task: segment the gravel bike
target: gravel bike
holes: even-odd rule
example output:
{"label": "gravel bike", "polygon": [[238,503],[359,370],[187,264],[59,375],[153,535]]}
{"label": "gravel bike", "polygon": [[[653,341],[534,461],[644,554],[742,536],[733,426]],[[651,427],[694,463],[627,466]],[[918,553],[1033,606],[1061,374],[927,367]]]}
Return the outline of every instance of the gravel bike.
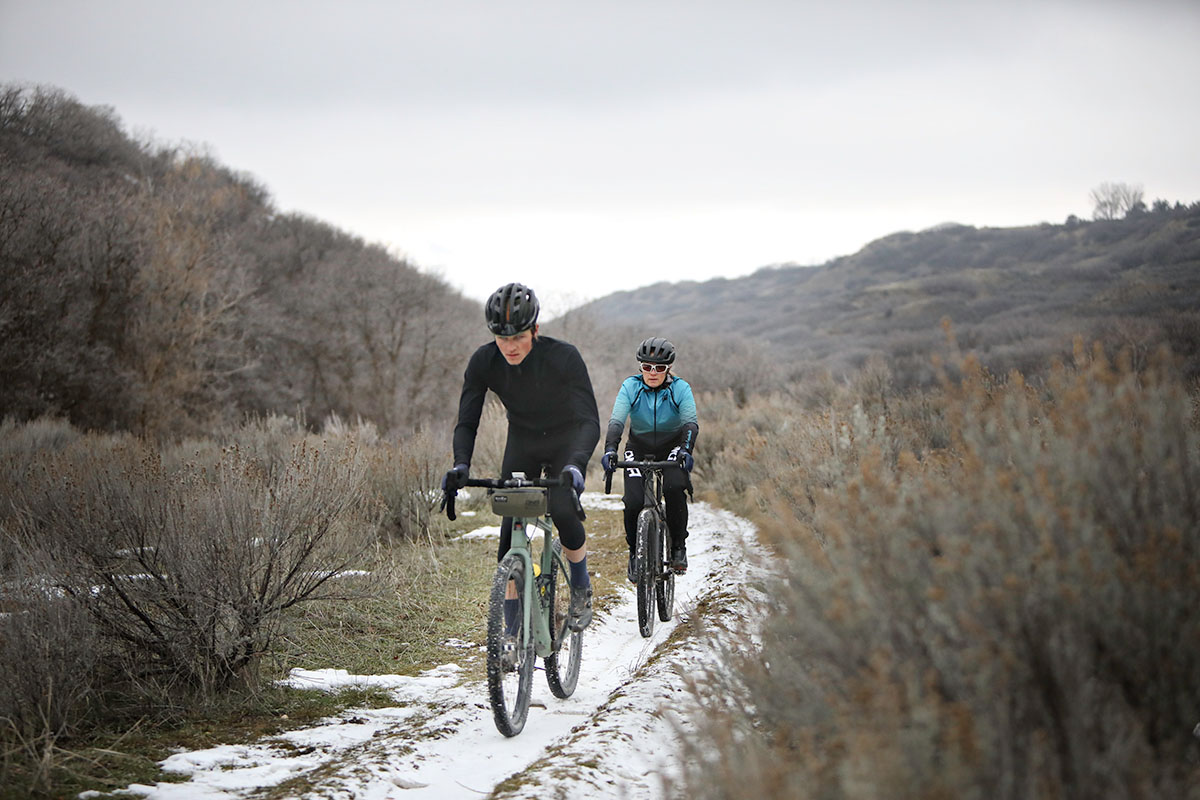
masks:
{"label": "gravel bike", "polygon": [[[655,605],[659,620],[666,622],[672,619],[675,583],[675,573],[669,564],[671,544],[663,503],[662,486],[663,469],[683,468],[677,461],[614,461],[612,467],[641,471],[644,477],[644,505],[637,518],[636,539],[634,550],[639,631],[644,638],[653,634]],[[605,493],[611,492],[612,472],[606,472]]]}
{"label": "gravel bike", "polygon": [[[467,479],[463,486],[487,488],[493,514],[513,519],[511,546],[498,564],[489,597],[487,641],[487,680],[489,697],[496,726],[507,737],[516,736],[523,729],[530,706],[535,657],[541,657],[550,691],[558,698],[567,698],[574,692],[578,679],[582,654],[582,632],[571,631],[568,626],[571,593],[570,570],[560,543],[551,536],[553,524],[548,512],[547,489],[571,484],[559,477],[527,479],[521,472],[507,479]],[[454,493],[445,492],[443,506],[450,520],[455,520]],[[584,519],[583,508],[575,494],[576,512]]]}

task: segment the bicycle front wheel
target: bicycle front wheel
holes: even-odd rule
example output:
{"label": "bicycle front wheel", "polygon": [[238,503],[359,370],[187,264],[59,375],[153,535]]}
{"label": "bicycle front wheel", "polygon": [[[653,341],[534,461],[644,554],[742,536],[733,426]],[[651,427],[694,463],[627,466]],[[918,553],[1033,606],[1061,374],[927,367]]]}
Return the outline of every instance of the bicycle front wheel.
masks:
{"label": "bicycle front wheel", "polygon": [[555,542],[550,566],[547,599],[551,614],[552,652],[544,660],[547,682],[553,695],[561,699],[569,697],[575,690],[579,674],[582,652],[582,632],[573,632],[568,628],[571,587],[568,580],[568,567],[559,542]]}
{"label": "bicycle front wheel", "polygon": [[637,592],[637,606],[639,630],[642,636],[647,638],[652,635],[654,626],[656,579],[661,556],[658,551],[657,522],[655,515],[650,509],[643,509],[638,516],[636,540]]}
{"label": "bicycle front wheel", "polygon": [[668,533],[665,523],[659,523],[657,536],[659,556],[657,563],[660,577],[657,586],[657,607],[659,618],[663,623],[672,619],[675,584],[675,573],[666,562],[668,551]]}
{"label": "bicycle front wheel", "polygon": [[532,636],[524,630],[526,606],[530,601],[526,591],[524,560],[516,553],[510,553],[501,560],[496,572],[489,601],[487,648],[487,679],[489,695],[496,726],[503,735],[511,737],[520,733],[524,726],[530,705],[535,657]]}

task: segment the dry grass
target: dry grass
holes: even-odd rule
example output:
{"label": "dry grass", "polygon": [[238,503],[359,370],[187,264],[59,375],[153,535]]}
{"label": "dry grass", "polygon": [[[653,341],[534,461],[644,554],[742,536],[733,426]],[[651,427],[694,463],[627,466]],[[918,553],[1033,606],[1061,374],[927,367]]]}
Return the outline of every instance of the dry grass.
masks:
{"label": "dry grass", "polygon": [[371,599],[383,590],[379,579],[338,577],[378,563],[382,543],[396,539],[400,520],[429,525],[411,499],[429,495],[418,466],[430,459],[417,445],[400,457],[395,447],[364,448],[347,432],[317,438],[286,422],[270,418],[245,426],[231,443],[200,440],[161,449],[135,437],[82,434],[61,423],[43,420],[23,426],[5,424],[0,458],[0,672],[11,677],[0,686],[0,767],[5,781],[17,774],[27,790],[46,790],[77,748],[118,720],[145,718],[167,727],[224,697],[260,691],[262,658],[273,654],[298,606],[323,599]]}
{"label": "dry grass", "polygon": [[1200,745],[1191,732],[1200,718],[1200,539],[1200,436],[1192,420],[1192,401],[1166,361],[1140,374],[1079,349],[1073,367],[1058,367],[1043,385],[1031,388],[1016,373],[1001,381],[967,360],[961,366],[963,381],[945,385],[934,403],[948,448],[921,448],[922,430],[894,401],[887,414],[787,412],[784,405],[748,406],[735,416],[714,482],[737,494],[787,558],[784,579],[775,587],[761,647],[728,652],[727,669],[700,677],[696,692],[708,711],[696,752],[721,756],[689,771],[689,795],[697,797],[1195,797],[1200,790]]}
{"label": "dry grass", "polygon": [[[227,430],[225,442],[202,438],[159,449],[133,437],[84,434],[54,420],[5,427],[0,452],[0,669],[6,676],[0,695],[0,797],[52,796],[163,779],[154,764],[175,748],[244,741],[330,714],[350,703],[387,702],[387,697],[290,691],[272,683],[291,669],[335,667],[363,674],[412,674],[454,660],[469,676],[483,677],[479,648],[454,647],[453,641],[484,643],[486,601],[496,558],[496,540],[457,540],[459,533],[497,522],[477,500],[476,515],[451,524],[436,515],[435,489],[445,457],[426,436],[401,443],[381,441],[368,427],[333,424],[318,438],[286,418],[270,417]],[[614,601],[616,582],[624,580],[624,543],[619,511],[592,512],[587,522],[598,608]],[[503,444],[494,412],[481,440],[483,459]],[[350,569],[365,569],[370,577],[319,578]],[[263,594],[291,574],[293,591]],[[256,627],[246,627],[246,610],[263,612]]]}

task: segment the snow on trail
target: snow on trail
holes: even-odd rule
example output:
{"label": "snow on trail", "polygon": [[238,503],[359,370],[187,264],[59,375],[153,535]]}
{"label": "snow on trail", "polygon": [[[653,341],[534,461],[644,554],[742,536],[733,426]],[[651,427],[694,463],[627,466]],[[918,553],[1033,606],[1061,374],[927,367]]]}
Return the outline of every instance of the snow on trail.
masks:
{"label": "snow on trail", "polygon": [[[289,680],[297,686],[328,690],[347,685],[375,685],[391,690],[399,706],[381,709],[353,709],[310,728],[291,731],[253,745],[224,746],[173,755],[162,763],[165,770],[192,775],[186,782],[128,786],[127,793],[159,800],[229,800],[254,797],[257,791],[305,774],[316,788],[300,796],[352,800],[478,798],[495,792],[497,785],[522,772],[496,796],[522,798],[565,796],[658,799],[675,776],[676,723],[689,701],[680,677],[706,657],[694,639],[663,651],[663,658],[650,659],[676,628],[706,598],[740,588],[746,579],[747,550],[757,551],[754,527],[739,517],[700,502],[690,506],[689,572],[676,580],[675,615],[669,623],[657,622],[652,638],[644,639],[638,633],[634,589],[627,584],[621,604],[595,619],[584,634],[583,662],[575,695],[560,701],[549,692],[539,658],[532,706],[523,733],[509,740],[495,729],[484,682],[459,683],[459,666],[446,664],[416,676],[353,676],[342,670],[294,670]],[[584,495],[588,506],[612,503],[614,498]]]}

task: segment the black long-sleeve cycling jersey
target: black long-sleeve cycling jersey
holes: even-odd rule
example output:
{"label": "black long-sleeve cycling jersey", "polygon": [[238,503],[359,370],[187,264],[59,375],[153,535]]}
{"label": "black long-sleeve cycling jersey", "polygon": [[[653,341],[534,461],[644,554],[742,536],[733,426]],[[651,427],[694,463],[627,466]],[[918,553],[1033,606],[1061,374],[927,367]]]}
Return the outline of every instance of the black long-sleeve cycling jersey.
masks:
{"label": "black long-sleeve cycling jersey", "polygon": [[600,437],[599,417],[592,385],[583,359],[574,345],[549,337],[536,336],[529,354],[517,365],[509,365],[494,342],[483,345],[471,356],[465,371],[457,422],[453,436],[454,464],[470,464],[486,393],[489,389],[497,395],[506,409],[511,435],[514,429],[522,435],[541,437],[566,434],[570,443],[566,463],[573,464],[583,471]]}

